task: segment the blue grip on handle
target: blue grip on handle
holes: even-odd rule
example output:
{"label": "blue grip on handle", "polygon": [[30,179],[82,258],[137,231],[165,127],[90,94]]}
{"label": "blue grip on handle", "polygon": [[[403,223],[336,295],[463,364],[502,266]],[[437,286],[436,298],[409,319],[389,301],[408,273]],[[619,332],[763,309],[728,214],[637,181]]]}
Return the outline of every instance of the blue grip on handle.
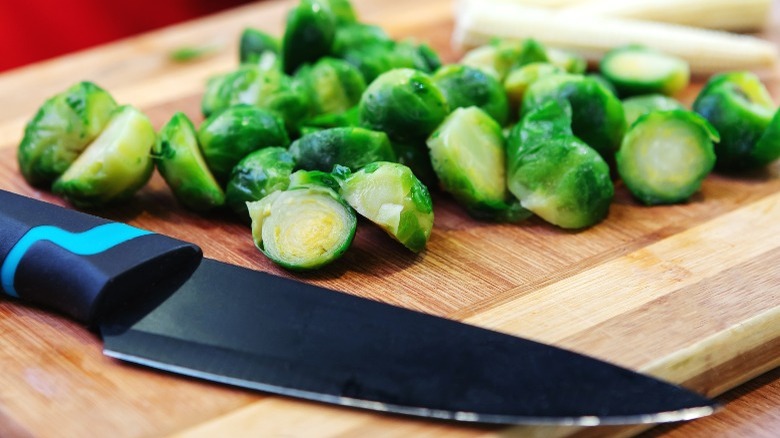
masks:
{"label": "blue grip on handle", "polygon": [[202,257],[202,251],[195,245],[155,233],[0,190],[0,285],[6,294],[26,302],[50,308],[89,324],[97,323],[101,316],[137,298],[172,290],[196,269]]}
{"label": "blue grip on handle", "polygon": [[40,241],[49,241],[77,255],[93,255],[101,253],[115,246],[140,236],[151,234],[151,232],[120,223],[108,223],[80,233],[73,233],[62,229],[56,226],[44,225],[31,228],[12,248],[6,257],[0,269],[0,277],[3,289],[8,295],[18,298],[19,296],[14,286],[14,279],[18,265],[31,246]]}

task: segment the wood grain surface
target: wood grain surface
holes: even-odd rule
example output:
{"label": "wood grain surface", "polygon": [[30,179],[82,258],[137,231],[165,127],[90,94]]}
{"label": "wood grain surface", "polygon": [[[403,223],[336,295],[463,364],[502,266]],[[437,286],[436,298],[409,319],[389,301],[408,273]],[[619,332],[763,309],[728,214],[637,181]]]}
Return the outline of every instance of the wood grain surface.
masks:
{"label": "wood grain surface", "polygon": [[[648,208],[640,205],[620,185],[607,221],[588,230],[568,233],[533,218],[522,224],[496,224],[473,220],[447,196],[433,189],[436,223],[428,248],[416,257],[368,224],[361,224],[353,246],[341,260],[319,272],[293,275],[271,264],[254,247],[247,227],[225,212],[198,216],[179,207],[158,175],[130,203],[92,213],[198,243],[207,256],[406,307],[558,345],[673,381],[723,401],[726,408],[712,417],[678,425],[665,425],[644,433],[648,436],[774,436],[780,426],[780,269],[780,162],[763,171],[737,177],[712,175],[689,204]],[[0,436],[84,437],[341,436],[403,437],[410,436],[623,436],[642,432],[637,428],[502,428],[411,419],[272,396],[203,382],[126,365],[103,356],[98,335],[61,317],[3,299],[0,303]],[[80,80],[91,79],[109,90],[119,102],[139,106],[159,128],[178,109],[200,122],[199,103],[207,77],[236,67],[237,36],[246,25],[280,34],[291,1],[264,2],[0,75],[0,188],[63,205],[54,195],[29,187],[18,174],[15,151],[25,123],[45,98]],[[363,20],[384,26],[393,37],[412,37],[429,42],[450,62],[461,54],[450,47],[452,3],[444,0],[354,0]],[[180,46],[220,46],[215,54],[186,63],[171,62],[169,53]],[[780,21],[775,7],[772,26],[763,36],[780,42]],[[701,85],[700,77],[680,98],[690,103]],[[780,82],[773,78],[766,83],[775,98],[780,98]]]}

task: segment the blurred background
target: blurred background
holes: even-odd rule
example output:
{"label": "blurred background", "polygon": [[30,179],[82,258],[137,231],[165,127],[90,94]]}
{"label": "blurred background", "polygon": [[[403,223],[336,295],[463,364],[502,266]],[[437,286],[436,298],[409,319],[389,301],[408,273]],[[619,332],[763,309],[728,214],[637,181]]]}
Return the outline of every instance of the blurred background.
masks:
{"label": "blurred background", "polygon": [[0,72],[75,51],[216,12],[249,2],[249,0],[70,0],[66,2],[53,2],[49,0],[32,0],[14,1],[9,0],[0,2]]}

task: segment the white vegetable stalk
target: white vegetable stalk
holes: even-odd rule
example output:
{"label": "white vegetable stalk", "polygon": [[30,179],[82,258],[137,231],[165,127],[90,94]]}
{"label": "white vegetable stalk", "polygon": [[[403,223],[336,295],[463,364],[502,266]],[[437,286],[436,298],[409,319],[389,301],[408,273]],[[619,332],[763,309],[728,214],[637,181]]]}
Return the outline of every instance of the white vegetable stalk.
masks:
{"label": "white vegetable stalk", "polygon": [[600,15],[680,24],[690,26],[741,32],[760,30],[767,24],[773,0],[591,0],[580,1],[570,7],[566,8],[567,12],[580,15]]}
{"label": "white vegetable stalk", "polygon": [[750,70],[760,74],[775,71],[778,57],[777,47],[767,41],[749,36],[671,24],[602,16],[589,16],[586,20],[581,16],[553,9],[532,7],[506,0],[463,3],[456,14],[455,29],[453,33],[453,44],[457,50],[487,44],[493,37],[516,39],[533,38],[547,46],[577,52],[593,63],[597,61],[610,49],[630,44],[639,44],[683,59],[688,62],[693,74],[708,74],[728,70]]}

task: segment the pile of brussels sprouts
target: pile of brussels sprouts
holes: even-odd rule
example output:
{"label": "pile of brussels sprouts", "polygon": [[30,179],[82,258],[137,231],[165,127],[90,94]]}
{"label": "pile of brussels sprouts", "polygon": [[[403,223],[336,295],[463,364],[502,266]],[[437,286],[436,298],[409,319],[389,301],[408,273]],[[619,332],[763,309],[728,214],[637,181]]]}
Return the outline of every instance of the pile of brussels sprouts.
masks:
{"label": "pile of brussels sprouts", "polygon": [[766,165],[780,156],[780,122],[766,88],[749,72],[734,72],[713,76],[688,112],[673,96],[690,81],[685,62],[638,46],[621,47],[604,56],[599,74],[588,74],[582,57],[543,46],[535,41],[497,41],[466,53],[458,63],[443,65],[431,47],[411,40],[394,41],[379,27],[359,22],[349,0],[302,0],[289,13],[281,40],[249,27],[240,36],[239,67],[208,80],[201,104],[204,121],[197,127],[186,114],[178,112],[156,133],[147,117],[130,105],[119,106],[104,89],[85,81],[47,100],[28,124],[18,154],[21,171],[31,185],[50,188],[79,207],[95,207],[127,198],[147,182],[155,166],[182,205],[197,212],[226,208],[251,221],[255,245],[274,262],[289,269],[314,269],[334,261],[348,249],[355,235],[359,215],[370,220],[411,251],[420,253],[428,242],[434,222],[429,186],[445,191],[476,219],[517,223],[533,215],[565,229],[583,229],[606,218],[619,180],[644,204],[686,202],[713,168],[734,172]]}

